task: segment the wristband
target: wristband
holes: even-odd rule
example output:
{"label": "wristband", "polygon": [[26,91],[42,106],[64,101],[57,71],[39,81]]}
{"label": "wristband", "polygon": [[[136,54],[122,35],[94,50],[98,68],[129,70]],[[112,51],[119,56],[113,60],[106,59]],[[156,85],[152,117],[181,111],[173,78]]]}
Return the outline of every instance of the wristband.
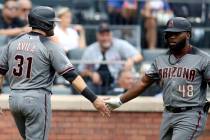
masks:
{"label": "wristband", "polygon": [[97,97],[90,89],[89,90],[87,86],[81,93],[83,96],[93,103],[96,99]]}

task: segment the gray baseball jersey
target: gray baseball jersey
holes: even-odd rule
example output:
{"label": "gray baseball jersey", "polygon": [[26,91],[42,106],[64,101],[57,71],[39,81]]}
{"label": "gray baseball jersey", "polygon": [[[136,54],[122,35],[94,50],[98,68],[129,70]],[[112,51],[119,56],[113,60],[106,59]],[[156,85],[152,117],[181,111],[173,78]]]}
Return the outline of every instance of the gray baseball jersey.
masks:
{"label": "gray baseball jersey", "polygon": [[37,89],[41,88],[45,89],[50,90],[54,79],[55,71],[56,71],[61,75],[70,70],[73,70],[74,68],[67,57],[62,49],[57,46],[53,44],[46,38],[30,33],[32,34],[27,34],[20,36],[9,43],[9,45],[3,49],[3,52],[1,56],[0,63],[0,67],[2,71],[8,71],[7,73],[11,89],[15,90],[16,89]]}
{"label": "gray baseball jersey", "polygon": [[[155,80],[159,80],[163,87],[163,97],[164,105],[167,106],[163,113],[163,117],[160,129],[160,140],[196,140],[198,136],[202,133],[205,127],[207,117],[207,113],[203,111],[203,107],[206,101],[207,84],[210,78],[210,60],[208,55],[198,49],[193,47],[188,53],[178,60],[174,55],[168,53],[164,55],[157,57],[151,66],[151,68],[145,74]],[[181,109],[190,108],[189,110],[181,112],[174,112],[166,109],[168,107],[172,107]]]}
{"label": "gray baseball jersey", "polygon": [[190,53],[187,54],[180,59],[176,59],[174,55],[168,53],[164,55],[157,57],[152,64],[150,68],[146,73],[146,75],[147,75],[153,79],[159,80],[161,85],[163,86],[163,97],[164,105],[167,106],[181,107],[194,106],[203,106],[206,100],[207,86],[208,81],[209,83],[210,77],[210,60],[208,55],[201,51],[196,48],[193,47]]}
{"label": "gray baseball jersey", "polygon": [[19,131],[23,139],[30,140],[48,140],[48,133],[50,125],[51,113],[51,105],[50,100],[51,86],[53,82],[56,71],[61,75],[75,68],[72,65],[62,49],[57,46],[53,44],[45,37],[37,33],[30,33],[28,34],[22,35],[11,41],[8,46],[4,48],[0,57],[0,73],[3,74],[7,73],[11,89],[12,89],[11,93],[9,97],[9,104],[11,112],[14,118]]}

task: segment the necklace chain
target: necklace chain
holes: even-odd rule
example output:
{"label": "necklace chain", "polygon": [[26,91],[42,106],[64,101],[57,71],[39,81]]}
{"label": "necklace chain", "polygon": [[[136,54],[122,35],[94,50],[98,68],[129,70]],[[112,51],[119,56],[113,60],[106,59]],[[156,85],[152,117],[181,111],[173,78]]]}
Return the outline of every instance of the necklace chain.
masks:
{"label": "necklace chain", "polygon": [[169,64],[174,65],[178,63],[182,60],[182,57],[177,59],[175,58],[176,59],[173,63],[171,59],[172,54],[170,54],[168,58],[168,60]]}

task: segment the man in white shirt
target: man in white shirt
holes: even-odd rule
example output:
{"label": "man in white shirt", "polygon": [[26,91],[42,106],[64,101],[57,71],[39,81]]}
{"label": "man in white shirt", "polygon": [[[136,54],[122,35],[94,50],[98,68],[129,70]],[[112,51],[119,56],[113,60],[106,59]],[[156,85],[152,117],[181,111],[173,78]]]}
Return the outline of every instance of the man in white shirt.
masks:
{"label": "man in white shirt", "polygon": [[[82,57],[82,60],[87,61],[105,61],[109,62],[105,64],[98,64],[100,63],[94,64],[83,64],[79,65],[79,72],[80,70],[82,76],[84,77],[88,77],[89,80],[91,85],[90,85],[95,92],[99,94],[105,94],[107,90],[109,90],[110,85],[113,84],[120,70],[125,69],[132,69],[134,63],[138,63],[142,61],[143,57],[137,50],[136,48],[126,41],[121,39],[113,38],[112,35],[111,30],[108,24],[106,23],[101,23],[99,26],[96,36],[97,36],[97,42],[94,43],[89,46],[85,51]],[[117,61],[125,61],[125,65],[118,63],[120,64],[112,63]]]}

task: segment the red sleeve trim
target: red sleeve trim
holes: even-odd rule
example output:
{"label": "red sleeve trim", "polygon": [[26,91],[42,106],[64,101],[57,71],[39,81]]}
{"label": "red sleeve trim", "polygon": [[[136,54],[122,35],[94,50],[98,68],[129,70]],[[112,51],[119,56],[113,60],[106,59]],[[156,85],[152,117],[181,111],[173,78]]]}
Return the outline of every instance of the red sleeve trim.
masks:
{"label": "red sleeve trim", "polygon": [[62,75],[66,73],[75,69],[74,67],[69,67],[64,70],[58,73],[60,75]]}

